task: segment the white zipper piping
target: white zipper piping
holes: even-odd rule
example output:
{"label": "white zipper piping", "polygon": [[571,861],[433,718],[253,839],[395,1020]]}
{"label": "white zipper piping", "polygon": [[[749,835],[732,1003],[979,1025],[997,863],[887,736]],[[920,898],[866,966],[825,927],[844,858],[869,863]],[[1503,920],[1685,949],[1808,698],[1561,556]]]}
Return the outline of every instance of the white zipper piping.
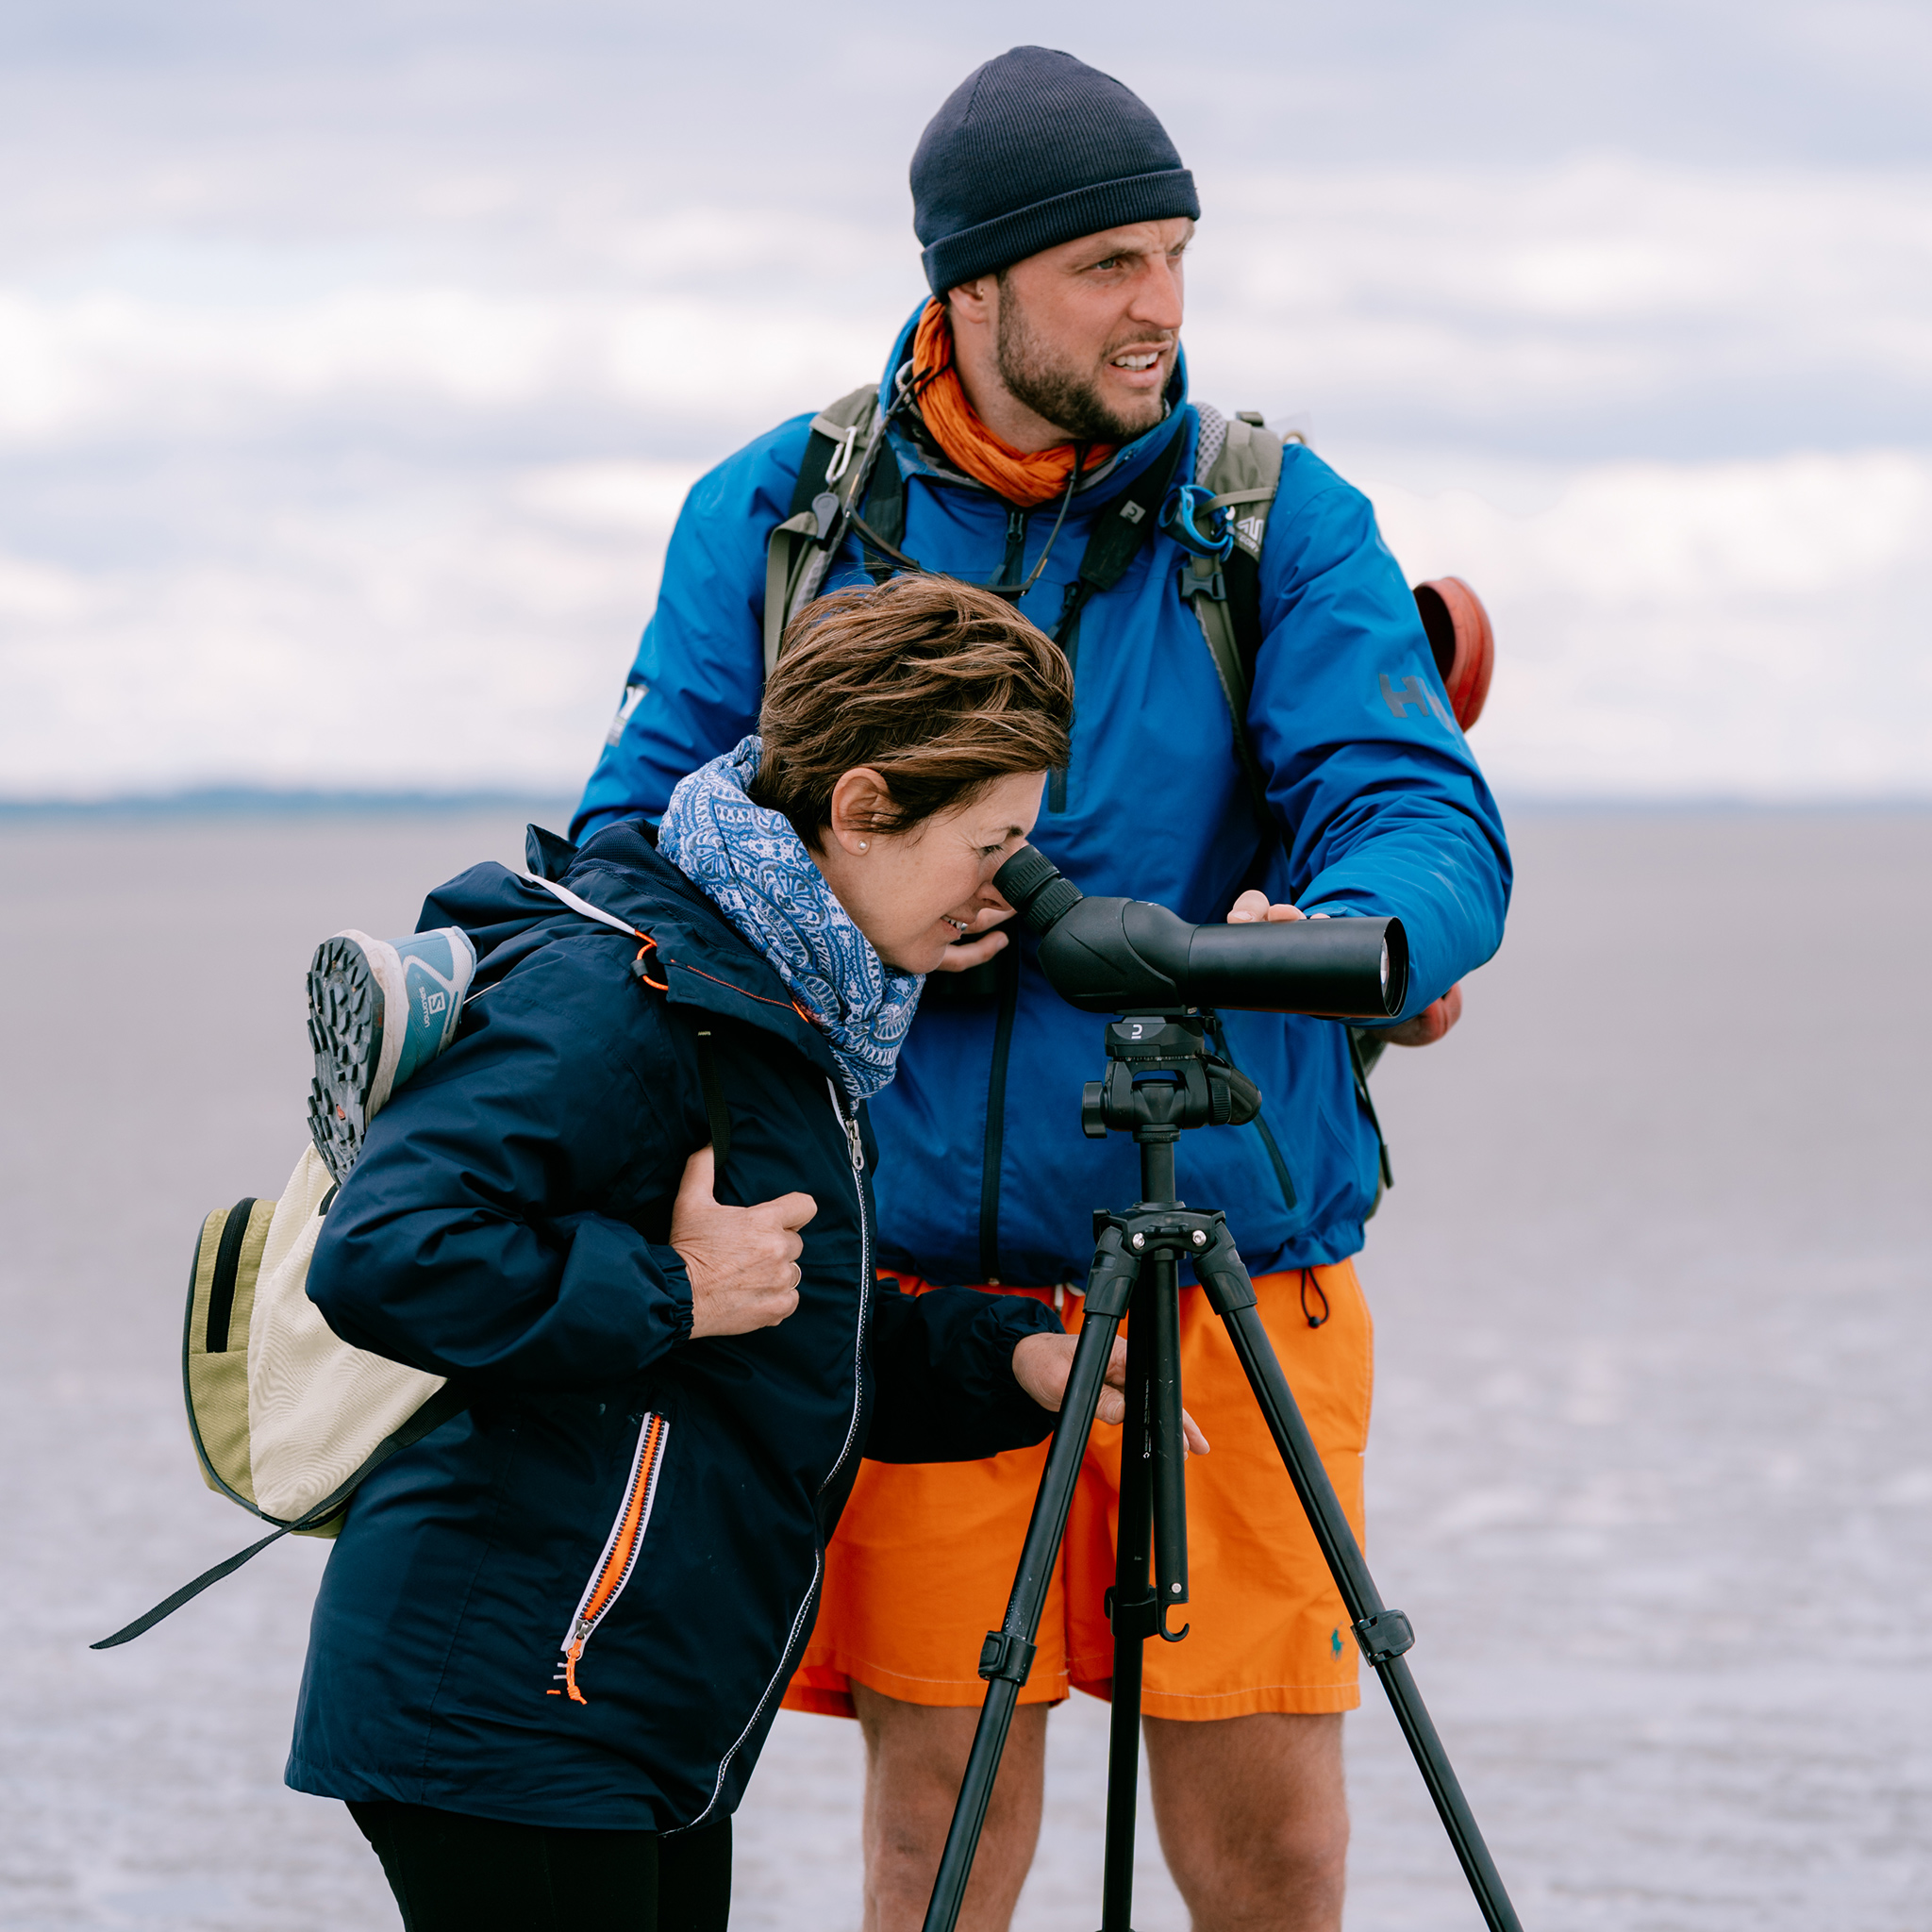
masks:
{"label": "white zipper piping", "polygon": [[863,1354],[873,1284],[873,1271],[870,1254],[870,1228],[863,1190],[864,1157],[861,1134],[855,1114],[848,1115],[832,1081],[825,1081],[833,1108],[845,1136],[851,1158],[861,1228],[859,1310],[855,1341],[853,1407],[844,1444],[818,1492],[822,1495],[841,1471],[856,1442],[862,1400]]}
{"label": "white zipper piping", "polygon": [[[567,1695],[573,1702],[588,1703],[575,1682],[575,1671],[587,1642],[618,1601],[635,1571],[653,1508],[669,1432],[668,1422],[654,1412],[643,1414],[620,1507],[603,1549],[576,1606],[559,1647],[562,1660],[556,1674],[557,1683],[548,1694]],[[613,1560],[621,1560],[621,1571],[598,1603]]]}

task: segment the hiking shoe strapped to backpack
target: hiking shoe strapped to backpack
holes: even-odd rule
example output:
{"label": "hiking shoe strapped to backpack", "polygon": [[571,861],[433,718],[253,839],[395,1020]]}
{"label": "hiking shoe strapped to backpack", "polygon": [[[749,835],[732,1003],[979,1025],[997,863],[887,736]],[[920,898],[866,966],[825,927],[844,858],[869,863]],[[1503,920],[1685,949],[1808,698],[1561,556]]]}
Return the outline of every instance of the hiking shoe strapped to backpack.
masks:
{"label": "hiking shoe strapped to backpack", "polygon": [[459,927],[444,927],[387,942],[350,928],[321,942],[308,970],[308,1034],[316,1062],[309,1101],[309,1124],[315,1145],[337,1183],[345,1181],[358,1156],[369,1123],[396,1091],[449,1043],[475,967],[475,947]]}

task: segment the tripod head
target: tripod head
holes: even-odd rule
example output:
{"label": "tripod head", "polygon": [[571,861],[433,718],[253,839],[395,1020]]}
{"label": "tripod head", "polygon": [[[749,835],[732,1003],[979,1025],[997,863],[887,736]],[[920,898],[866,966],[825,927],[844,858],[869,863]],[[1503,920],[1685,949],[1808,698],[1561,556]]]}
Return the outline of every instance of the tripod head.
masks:
{"label": "tripod head", "polygon": [[1244,1074],[1209,1050],[1207,1034],[1211,1017],[1195,1010],[1154,1009],[1131,1012],[1108,1023],[1105,1032],[1108,1065],[1105,1080],[1085,1083],[1081,1124],[1088,1139],[1104,1139],[1110,1130],[1131,1131],[1141,1142],[1171,1141],[1186,1128],[1215,1124],[1243,1124],[1255,1118],[1260,1108],[1260,1091]]}

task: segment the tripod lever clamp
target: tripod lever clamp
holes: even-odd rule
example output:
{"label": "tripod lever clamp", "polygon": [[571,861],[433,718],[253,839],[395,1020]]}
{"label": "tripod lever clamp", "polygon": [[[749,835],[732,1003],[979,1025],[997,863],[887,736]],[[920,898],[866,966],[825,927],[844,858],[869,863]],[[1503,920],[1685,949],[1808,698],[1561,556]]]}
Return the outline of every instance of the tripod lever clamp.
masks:
{"label": "tripod lever clamp", "polygon": [[1257,1297],[1251,1280],[1225,1223],[1215,1215],[1212,1235],[1208,1251],[1194,1257],[1194,1272],[1208,1292],[1210,1305],[1219,1316],[1257,1306]]}
{"label": "tripod lever clamp", "polygon": [[1111,1220],[1096,1230],[1096,1246],[1083,1300],[1086,1319],[1099,1317],[1120,1319],[1126,1314],[1140,1268],[1140,1257],[1128,1248],[1127,1236],[1117,1220]]}
{"label": "tripod lever clamp", "polygon": [[1027,1679],[1038,1646],[1014,1633],[1007,1631],[990,1631],[984,1639],[976,1674],[984,1680],[1003,1679],[1024,1687]]}
{"label": "tripod lever clamp", "polygon": [[1354,1624],[1353,1629],[1364,1656],[1371,1665],[1379,1668],[1408,1651],[1415,1642],[1413,1628],[1404,1612],[1384,1608]]}

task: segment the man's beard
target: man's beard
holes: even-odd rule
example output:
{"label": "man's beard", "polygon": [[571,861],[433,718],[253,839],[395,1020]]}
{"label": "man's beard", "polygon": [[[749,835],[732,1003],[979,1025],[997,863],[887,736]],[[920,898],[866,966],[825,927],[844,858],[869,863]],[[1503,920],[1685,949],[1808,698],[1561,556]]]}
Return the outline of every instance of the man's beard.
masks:
{"label": "man's beard", "polygon": [[1095,377],[1055,362],[1046,344],[1031,332],[1009,283],[1002,282],[996,339],[997,372],[1008,391],[1034,413],[1065,431],[1071,441],[1122,445],[1131,441],[1164,419],[1167,408],[1163,394],[1149,395],[1141,421],[1128,420],[1110,409],[1098,391]]}

